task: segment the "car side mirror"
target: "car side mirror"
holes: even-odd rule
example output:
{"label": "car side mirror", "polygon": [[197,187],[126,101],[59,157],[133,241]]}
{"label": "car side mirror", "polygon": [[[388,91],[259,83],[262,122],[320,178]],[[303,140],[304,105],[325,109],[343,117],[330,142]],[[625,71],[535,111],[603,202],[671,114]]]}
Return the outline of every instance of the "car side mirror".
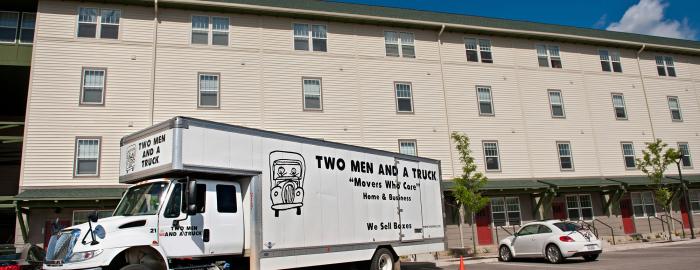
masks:
{"label": "car side mirror", "polygon": [[196,191],[197,184],[196,180],[189,180],[187,183],[187,204],[186,211],[187,215],[195,215],[197,212],[197,189]]}
{"label": "car side mirror", "polygon": [[512,235],[516,237],[520,235],[518,234],[520,233],[516,232]]}

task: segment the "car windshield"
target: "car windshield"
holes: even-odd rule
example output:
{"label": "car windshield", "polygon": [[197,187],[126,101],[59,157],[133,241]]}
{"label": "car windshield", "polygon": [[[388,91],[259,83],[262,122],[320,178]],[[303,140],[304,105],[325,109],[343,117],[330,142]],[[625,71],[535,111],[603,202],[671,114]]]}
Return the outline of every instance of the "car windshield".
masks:
{"label": "car windshield", "polygon": [[554,225],[564,232],[577,231],[582,229],[582,227],[578,224],[570,222],[560,222],[558,223],[554,223]]}
{"label": "car windshield", "polygon": [[129,188],[115,211],[114,216],[125,216],[148,215],[153,215],[157,213],[163,195],[168,185],[168,182],[155,182],[147,184],[140,185]]}

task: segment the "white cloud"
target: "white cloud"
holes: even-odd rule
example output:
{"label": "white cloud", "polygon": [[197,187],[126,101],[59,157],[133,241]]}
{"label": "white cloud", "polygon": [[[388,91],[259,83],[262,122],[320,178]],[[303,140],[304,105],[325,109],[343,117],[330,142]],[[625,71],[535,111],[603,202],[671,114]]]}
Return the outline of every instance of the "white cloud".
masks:
{"label": "white cloud", "polygon": [[688,39],[695,40],[697,31],[691,28],[688,23],[688,19],[684,18],[682,21],[670,19],[664,17],[664,9],[670,5],[662,0],[640,0],[640,2],[627,9],[620,21],[611,23],[607,28],[607,30],[624,32],[628,32],[675,38]]}

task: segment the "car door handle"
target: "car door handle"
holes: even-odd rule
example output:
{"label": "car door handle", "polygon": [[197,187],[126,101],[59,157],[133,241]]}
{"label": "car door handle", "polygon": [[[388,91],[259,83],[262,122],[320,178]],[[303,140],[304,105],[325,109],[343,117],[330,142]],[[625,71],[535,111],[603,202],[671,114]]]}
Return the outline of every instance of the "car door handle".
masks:
{"label": "car door handle", "polygon": [[203,232],[203,242],[209,242],[210,237],[210,233],[209,229],[204,229]]}

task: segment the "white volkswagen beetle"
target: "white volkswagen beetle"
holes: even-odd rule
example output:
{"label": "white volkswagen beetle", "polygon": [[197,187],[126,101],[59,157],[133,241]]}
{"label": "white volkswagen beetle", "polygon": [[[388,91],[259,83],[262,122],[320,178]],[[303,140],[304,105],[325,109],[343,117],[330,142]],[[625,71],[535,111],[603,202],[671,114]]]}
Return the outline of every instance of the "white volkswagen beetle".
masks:
{"label": "white volkswagen beetle", "polygon": [[517,233],[502,240],[499,244],[499,260],[507,262],[514,258],[533,257],[543,257],[552,263],[559,263],[567,258],[581,256],[587,261],[595,261],[602,252],[601,241],[589,230],[585,229],[578,224],[569,221],[555,220],[546,220],[548,221],[532,222],[522,227]]}

